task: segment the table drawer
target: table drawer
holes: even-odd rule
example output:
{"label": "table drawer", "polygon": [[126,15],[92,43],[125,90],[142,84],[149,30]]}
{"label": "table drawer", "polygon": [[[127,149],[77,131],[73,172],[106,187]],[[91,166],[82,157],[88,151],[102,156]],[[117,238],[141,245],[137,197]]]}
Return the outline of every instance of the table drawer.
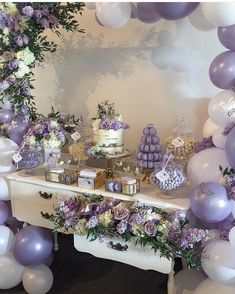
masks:
{"label": "table drawer", "polygon": [[[48,228],[52,229],[53,227],[53,223],[45,217],[49,215],[54,213],[54,209],[53,205],[45,205],[19,199],[12,199],[12,208],[13,214],[18,220],[26,222],[32,225],[45,227]],[[43,213],[44,217],[43,217],[41,213]]]}
{"label": "table drawer", "polygon": [[112,248],[109,244],[109,240],[102,243],[97,240],[91,242],[83,236],[74,235],[74,246],[78,251],[85,252],[89,253],[97,257],[108,259],[124,263],[146,270],[155,270],[167,274],[171,272],[172,261],[164,257],[160,257],[158,250],[156,253],[149,247],[145,247],[135,246],[135,244],[131,242],[126,242],[121,240],[115,239],[112,240],[114,244],[120,243],[124,246],[127,245],[128,247],[127,251],[118,251]]}
{"label": "table drawer", "polygon": [[45,186],[35,185],[34,184],[15,181],[9,181],[10,188],[11,192],[11,198],[20,199],[27,201],[35,202],[36,203],[45,204],[49,202],[53,203],[55,205],[57,202],[56,196],[58,196],[64,199],[67,198],[75,196],[76,194],[75,192],[67,191],[62,189],[58,189]]}

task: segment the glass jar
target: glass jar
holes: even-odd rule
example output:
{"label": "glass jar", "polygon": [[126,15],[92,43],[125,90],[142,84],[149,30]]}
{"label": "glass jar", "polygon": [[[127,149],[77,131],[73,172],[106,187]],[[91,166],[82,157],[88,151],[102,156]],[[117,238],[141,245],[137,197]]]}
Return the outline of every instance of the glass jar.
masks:
{"label": "glass jar", "polygon": [[172,130],[172,136],[169,137],[166,142],[166,149],[170,151],[174,156],[174,159],[178,161],[183,161],[183,162],[187,161],[192,153],[194,152],[195,148],[196,142],[195,138],[194,138],[191,130],[187,128],[186,123],[184,118],[181,118],[177,127]]}
{"label": "glass jar", "polygon": [[151,175],[150,178],[150,183],[160,190],[161,192],[158,196],[165,198],[175,198],[174,191],[175,191],[182,188],[186,185],[187,179],[187,177],[184,171],[183,165],[175,162],[173,159],[173,155],[171,155],[169,159],[169,153],[168,153],[164,155],[163,162],[159,163],[156,164],[154,171]]}
{"label": "glass jar", "polygon": [[16,162],[14,160],[14,156],[13,158],[13,162],[17,169],[18,169],[22,170],[21,175],[24,176],[30,176],[32,172],[32,170],[43,164],[44,160],[44,153],[42,148],[40,144],[33,145],[29,144],[25,144],[18,152],[19,157],[20,160]]}

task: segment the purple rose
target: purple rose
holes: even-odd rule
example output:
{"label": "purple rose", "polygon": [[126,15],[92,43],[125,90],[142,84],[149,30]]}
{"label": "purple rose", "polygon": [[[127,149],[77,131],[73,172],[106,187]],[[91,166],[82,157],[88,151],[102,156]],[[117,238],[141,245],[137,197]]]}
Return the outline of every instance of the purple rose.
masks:
{"label": "purple rose", "polygon": [[23,46],[24,42],[23,44],[23,40],[21,36],[19,35],[15,37],[14,40],[16,44],[20,47]]}
{"label": "purple rose", "polygon": [[12,53],[9,51],[5,51],[2,56],[6,62],[7,61],[8,61],[12,59]]}
{"label": "purple rose", "polygon": [[28,17],[32,17],[34,13],[34,9],[32,7],[28,5],[28,6],[23,7],[22,12],[22,14]]}
{"label": "purple rose", "polygon": [[98,220],[96,216],[92,216],[88,221],[86,224],[86,227],[89,229],[97,227],[98,223]]}
{"label": "purple rose", "polygon": [[119,204],[113,208],[114,218],[117,220],[123,220],[128,218],[129,216],[129,211],[125,206],[120,203],[121,204]]}
{"label": "purple rose", "polygon": [[49,28],[49,23],[47,19],[43,17],[44,18],[41,18],[39,23],[40,23],[41,26],[45,28]]}
{"label": "purple rose", "polygon": [[10,84],[5,80],[3,81],[1,81],[0,84],[0,89],[4,91],[5,90],[9,88],[10,86]]}
{"label": "purple rose", "polygon": [[131,217],[130,216],[129,223],[132,225],[140,225],[144,223],[145,221],[144,222],[144,217],[138,213],[133,214]]}
{"label": "purple rose", "polygon": [[144,230],[147,235],[151,237],[155,236],[157,232],[157,228],[155,224],[156,223],[154,223],[150,221],[151,222],[147,222],[144,227]]}
{"label": "purple rose", "polygon": [[118,223],[116,228],[119,234],[122,234],[126,232],[127,228],[127,222],[126,221],[122,221]]}

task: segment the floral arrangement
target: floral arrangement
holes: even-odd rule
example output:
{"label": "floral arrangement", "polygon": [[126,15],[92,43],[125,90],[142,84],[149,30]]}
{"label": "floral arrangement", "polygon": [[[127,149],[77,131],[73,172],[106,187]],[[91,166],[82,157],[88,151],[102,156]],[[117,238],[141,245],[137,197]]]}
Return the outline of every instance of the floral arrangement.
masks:
{"label": "floral arrangement", "polygon": [[219,166],[219,168],[221,172],[224,179],[224,183],[223,184],[225,187],[227,191],[227,194],[230,199],[235,200],[235,169],[233,168],[229,168],[227,166],[224,170],[222,166]]}
{"label": "floral arrangement", "polygon": [[48,41],[46,36],[41,35],[45,30],[50,29],[59,36],[60,34],[59,29],[63,28],[68,31],[73,31],[84,32],[79,26],[78,22],[74,18],[74,13],[80,13],[84,4],[76,2],[67,3],[53,2],[55,3],[35,2],[23,2],[21,3],[5,2],[0,3],[0,72],[1,76],[0,81],[0,94],[2,94],[2,100],[7,98],[10,102],[16,113],[24,106],[28,108],[31,119],[36,118],[36,109],[33,97],[31,93],[33,77],[32,69],[40,62],[44,61],[46,52],[56,52],[57,45],[52,41]]}
{"label": "floral arrangement", "polygon": [[25,141],[31,145],[35,145],[36,143],[40,143],[44,147],[56,148],[60,148],[64,146],[67,142],[70,137],[71,133],[75,132],[77,127],[83,122],[81,117],[76,120],[75,115],[66,115],[65,113],[57,112],[52,108],[52,112],[46,117],[42,116],[38,117],[29,130],[25,136]]}
{"label": "floral arrangement", "polygon": [[97,110],[97,114],[95,118],[92,118],[93,121],[92,126],[94,130],[102,129],[107,130],[114,130],[116,131],[120,129],[128,129],[129,125],[123,122],[122,123],[122,118],[120,114],[116,114],[115,110],[114,103],[110,103],[107,99],[105,101],[99,104],[98,105]]}
{"label": "floral arrangement", "polygon": [[51,217],[54,224],[54,230],[61,232],[65,232],[69,231],[73,233],[86,236],[92,241],[97,240],[104,241],[106,237],[119,237],[126,241],[134,240],[135,244],[139,244],[142,246],[149,246],[154,250],[160,250],[161,255],[171,259],[177,256],[184,257],[190,267],[196,268],[200,266],[200,255],[202,248],[202,242],[211,236],[206,230],[185,228],[187,221],[184,214],[180,211],[174,212],[166,212],[154,207],[145,206],[122,201],[116,199],[86,194],[84,194],[64,201],[59,201],[55,214]]}
{"label": "floral arrangement", "polygon": [[97,143],[96,145],[92,139],[87,139],[84,143],[84,153],[88,156],[86,157],[93,158],[105,158],[106,156],[106,154],[102,151],[98,145]]}

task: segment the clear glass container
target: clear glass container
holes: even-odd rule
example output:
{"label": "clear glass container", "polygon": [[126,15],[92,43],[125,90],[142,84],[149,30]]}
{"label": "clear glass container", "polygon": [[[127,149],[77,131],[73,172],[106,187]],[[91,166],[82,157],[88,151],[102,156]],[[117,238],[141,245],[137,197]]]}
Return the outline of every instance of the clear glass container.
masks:
{"label": "clear glass container", "polygon": [[168,198],[176,198],[174,191],[178,190],[182,188],[186,185],[187,180],[187,176],[184,172],[184,168],[182,164],[178,163],[173,160],[173,155],[169,156],[170,153],[168,153],[164,155],[163,162],[159,163],[156,164],[154,171],[151,175],[150,178],[150,183],[154,186],[160,190],[159,197]]}
{"label": "clear glass container", "polygon": [[166,149],[170,151],[174,156],[175,161],[180,161],[184,162],[188,160],[190,156],[194,151],[195,149],[196,141],[191,130],[187,128],[186,123],[184,118],[181,118],[177,127],[172,130],[172,135],[167,139],[166,144]]}
{"label": "clear glass container", "polygon": [[18,153],[21,158],[18,162],[14,162],[13,158],[13,162],[17,169],[22,170],[20,173],[21,176],[29,176],[31,175],[33,170],[39,166],[44,163],[44,152],[40,144],[32,145],[26,143]]}

